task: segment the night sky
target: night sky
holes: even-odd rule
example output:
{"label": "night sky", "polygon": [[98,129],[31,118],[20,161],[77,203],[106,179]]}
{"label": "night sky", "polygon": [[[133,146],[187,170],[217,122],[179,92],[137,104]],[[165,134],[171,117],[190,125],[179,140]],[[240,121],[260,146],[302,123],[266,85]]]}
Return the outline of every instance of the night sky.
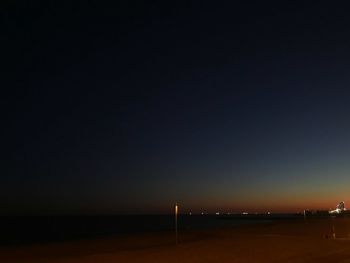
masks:
{"label": "night sky", "polygon": [[83,214],[170,213],[176,200],[183,211],[205,212],[278,211],[287,212],[335,207],[338,201],[350,202],[349,188],[350,178],[350,23],[348,8],[315,1],[311,4],[281,1],[277,3],[238,1],[229,1],[225,4],[201,1],[171,4],[167,1],[116,1],[112,3],[82,1],[78,4],[61,1],[36,3],[5,1],[1,5],[1,97],[1,132],[2,164],[0,170],[0,214]]}

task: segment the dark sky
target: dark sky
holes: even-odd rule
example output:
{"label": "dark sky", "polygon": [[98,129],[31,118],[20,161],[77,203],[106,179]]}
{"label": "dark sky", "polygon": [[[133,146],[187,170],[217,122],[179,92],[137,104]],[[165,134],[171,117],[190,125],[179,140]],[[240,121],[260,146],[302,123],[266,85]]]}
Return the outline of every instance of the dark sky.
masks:
{"label": "dark sky", "polygon": [[307,208],[328,208],[343,200],[347,201],[350,178],[350,76],[350,22],[347,8],[317,1],[312,4],[290,2],[276,3],[237,1],[223,3],[202,1],[171,4],[167,1],[117,1],[110,3],[83,1],[79,3],[42,1],[37,3],[6,1],[1,4],[1,52],[2,162],[0,173],[0,214],[34,214],[169,213],[175,201],[179,202],[184,211],[297,211]]}

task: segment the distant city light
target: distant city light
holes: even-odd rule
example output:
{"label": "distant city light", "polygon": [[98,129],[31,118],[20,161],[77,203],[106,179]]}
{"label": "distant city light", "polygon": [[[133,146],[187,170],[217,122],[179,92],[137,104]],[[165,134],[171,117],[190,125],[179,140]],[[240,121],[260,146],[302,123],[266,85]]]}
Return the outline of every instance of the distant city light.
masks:
{"label": "distant city light", "polygon": [[331,210],[330,209],[329,214],[339,214],[345,211],[346,211],[345,204],[345,202],[341,201],[343,202],[341,202],[337,205],[335,210]]}

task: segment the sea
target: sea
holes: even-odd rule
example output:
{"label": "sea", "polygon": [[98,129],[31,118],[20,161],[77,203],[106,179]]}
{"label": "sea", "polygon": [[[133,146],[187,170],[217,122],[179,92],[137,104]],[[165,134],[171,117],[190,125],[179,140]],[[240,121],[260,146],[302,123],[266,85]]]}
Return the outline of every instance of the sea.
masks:
{"label": "sea", "polygon": [[[29,244],[59,242],[63,242],[68,240],[87,239],[102,237],[111,237],[141,233],[145,233],[173,231],[175,228],[175,220],[174,215],[120,215],[116,216],[4,216],[0,217],[0,246],[13,246]],[[231,228],[246,224],[269,223],[277,220],[296,219],[301,218],[301,215],[295,214],[278,214],[268,215],[264,214],[258,215],[254,214],[250,215],[245,215],[237,214],[235,215],[178,215],[177,223],[179,231],[190,230],[224,228]]]}

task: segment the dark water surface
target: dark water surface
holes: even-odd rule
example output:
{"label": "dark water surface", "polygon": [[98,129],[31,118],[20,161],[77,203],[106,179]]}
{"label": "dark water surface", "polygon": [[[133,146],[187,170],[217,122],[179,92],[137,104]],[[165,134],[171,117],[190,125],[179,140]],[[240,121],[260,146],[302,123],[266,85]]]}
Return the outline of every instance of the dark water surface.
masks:
{"label": "dark water surface", "polygon": [[[69,240],[91,238],[105,236],[114,236],[137,233],[141,233],[165,231],[170,231],[174,229],[174,216],[168,215],[134,215],[130,216],[28,216],[6,217],[0,217],[0,246],[39,243],[57,242]],[[179,230],[207,229],[218,228],[232,228],[244,224],[272,222],[274,220],[281,220],[285,219],[298,218],[298,215],[273,215],[269,216],[265,215],[255,215],[243,216],[239,215],[229,216],[203,215],[179,215],[178,222]]]}

